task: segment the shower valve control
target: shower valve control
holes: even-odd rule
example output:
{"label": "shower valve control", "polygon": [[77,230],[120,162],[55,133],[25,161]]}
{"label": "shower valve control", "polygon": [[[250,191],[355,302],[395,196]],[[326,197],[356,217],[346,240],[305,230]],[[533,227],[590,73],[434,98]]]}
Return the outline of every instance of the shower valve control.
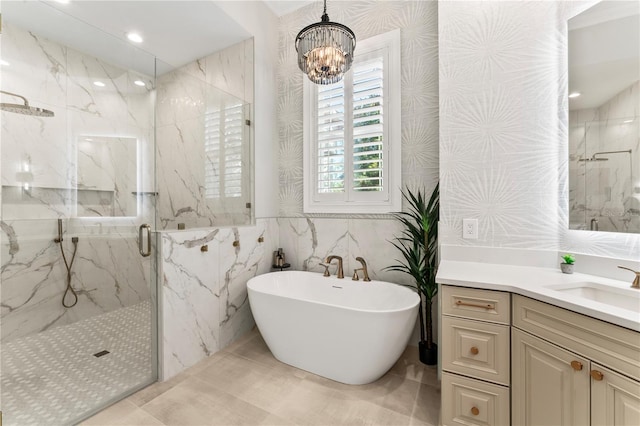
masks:
{"label": "shower valve control", "polygon": [[478,239],[478,219],[463,219],[463,239]]}

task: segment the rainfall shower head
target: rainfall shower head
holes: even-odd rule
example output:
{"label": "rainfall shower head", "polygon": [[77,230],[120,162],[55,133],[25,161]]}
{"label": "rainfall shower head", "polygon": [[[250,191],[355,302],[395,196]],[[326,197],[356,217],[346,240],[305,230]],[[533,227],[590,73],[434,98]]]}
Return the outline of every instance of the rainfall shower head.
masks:
{"label": "rainfall shower head", "polygon": [[46,109],[35,107],[30,106],[28,101],[25,97],[12,93],[0,90],[0,93],[20,98],[24,101],[24,104],[0,103],[0,110],[26,115],[42,117],[54,117],[54,112]]}
{"label": "rainfall shower head", "polygon": [[577,160],[580,162],[585,162],[602,161],[607,161],[610,159],[606,158],[602,158],[590,157],[592,158],[582,159]]}

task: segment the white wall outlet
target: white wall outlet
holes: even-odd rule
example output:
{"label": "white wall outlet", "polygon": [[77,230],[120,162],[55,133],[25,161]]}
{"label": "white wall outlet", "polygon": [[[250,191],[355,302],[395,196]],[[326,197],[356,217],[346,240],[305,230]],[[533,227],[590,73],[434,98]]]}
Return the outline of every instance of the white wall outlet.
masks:
{"label": "white wall outlet", "polygon": [[463,239],[478,239],[478,219],[463,219]]}

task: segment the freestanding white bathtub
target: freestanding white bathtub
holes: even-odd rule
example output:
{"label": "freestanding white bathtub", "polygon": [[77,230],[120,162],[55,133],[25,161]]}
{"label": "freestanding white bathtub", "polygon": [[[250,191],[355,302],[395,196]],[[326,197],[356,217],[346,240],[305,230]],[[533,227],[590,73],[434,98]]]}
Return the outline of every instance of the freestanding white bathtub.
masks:
{"label": "freestanding white bathtub", "polygon": [[370,383],[384,375],[399,358],[406,346],[415,326],[419,300],[418,295],[407,287],[380,281],[353,281],[349,278],[324,277],[318,273],[294,271],[268,273],[250,279],[247,285],[250,304],[256,323],[265,341],[275,358],[285,363],[339,382],[356,385]]}

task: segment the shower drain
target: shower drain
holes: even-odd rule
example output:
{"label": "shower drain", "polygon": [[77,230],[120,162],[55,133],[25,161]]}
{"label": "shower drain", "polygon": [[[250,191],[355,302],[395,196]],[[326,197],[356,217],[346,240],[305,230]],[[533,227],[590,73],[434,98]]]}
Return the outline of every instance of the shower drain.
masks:
{"label": "shower drain", "polygon": [[92,355],[98,358],[101,357],[110,353],[109,351],[105,350],[104,350],[94,354]]}

